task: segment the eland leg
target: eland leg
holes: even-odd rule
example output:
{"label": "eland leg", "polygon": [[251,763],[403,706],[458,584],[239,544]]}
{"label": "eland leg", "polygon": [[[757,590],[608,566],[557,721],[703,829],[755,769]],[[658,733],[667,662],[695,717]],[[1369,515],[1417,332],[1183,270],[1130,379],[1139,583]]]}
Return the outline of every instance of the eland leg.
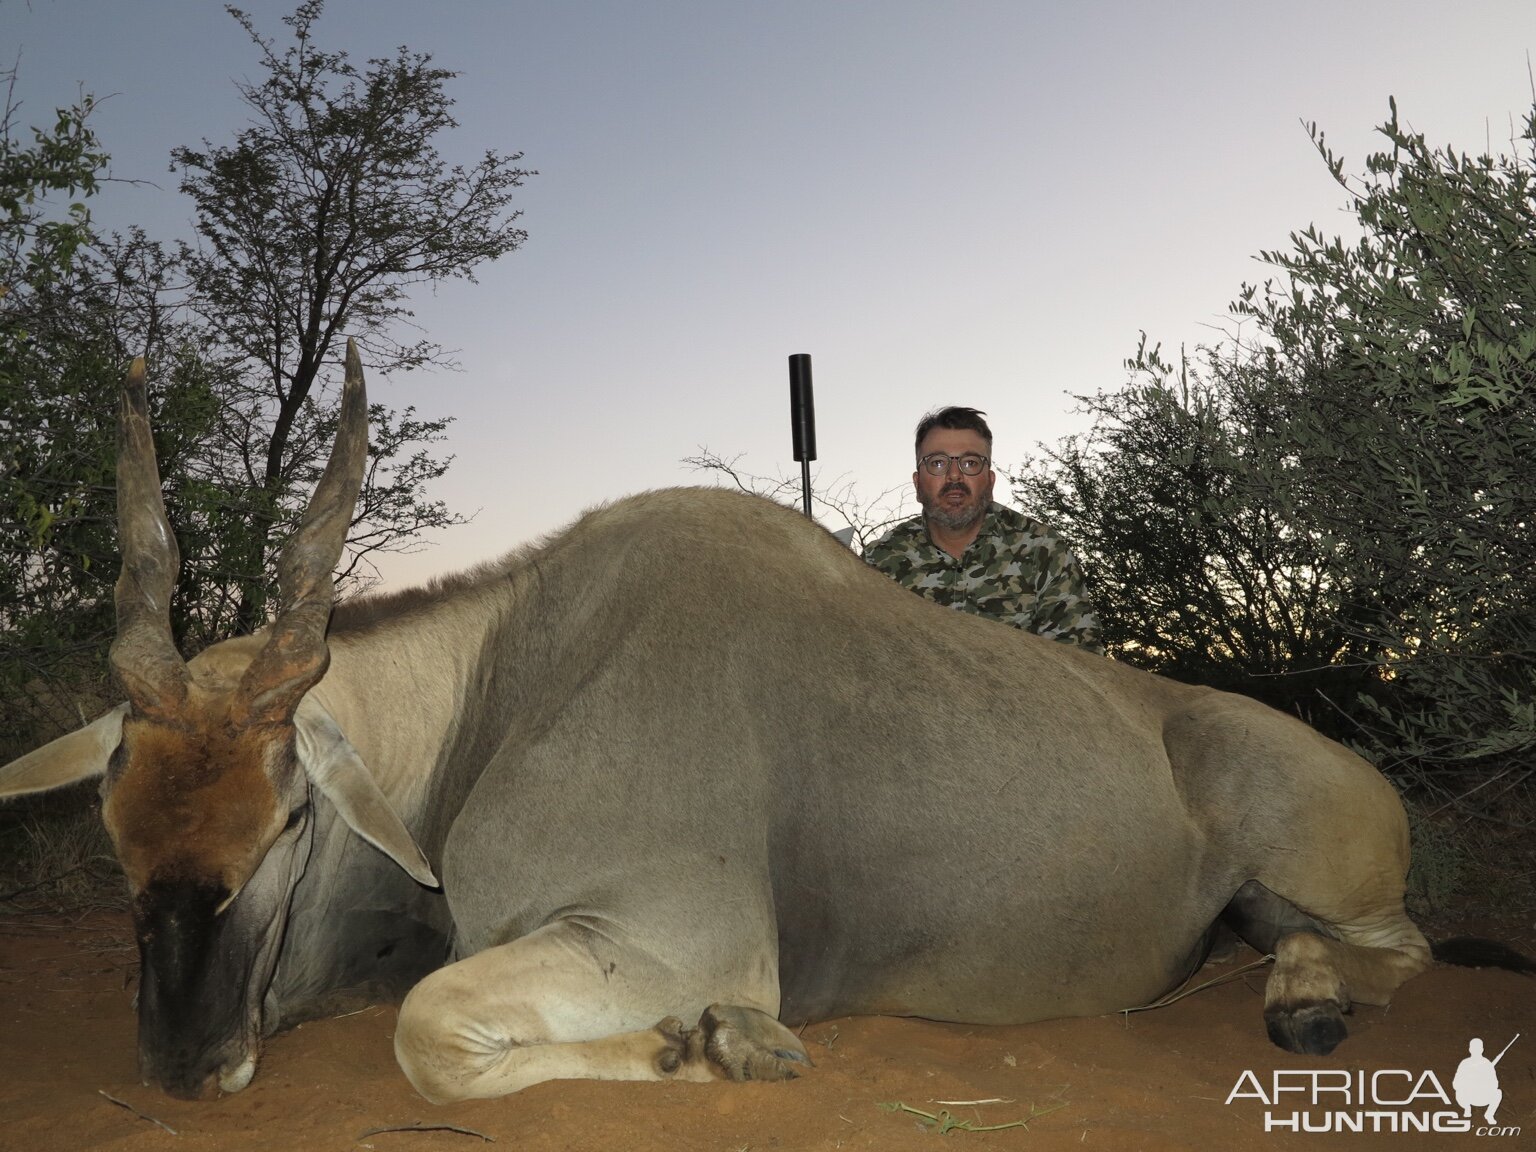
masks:
{"label": "eland leg", "polygon": [[1339,807],[1311,819],[1294,841],[1299,851],[1276,854],[1258,878],[1267,889],[1288,901],[1298,915],[1316,922],[1316,928],[1280,919],[1274,941],[1264,946],[1277,957],[1266,989],[1265,1020],[1272,1041],[1289,1051],[1316,1054],[1329,1053],[1347,1034],[1342,1017],[1356,1003],[1385,1006],[1402,983],[1430,967],[1430,947],[1404,908],[1404,886],[1409,860],[1406,821],[1399,803],[1384,780],[1374,776],[1376,806],[1349,805],[1362,796],[1341,795]]}
{"label": "eland leg", "polygon": [[1386,1005],[1398,986],[1429,966],[1428,944],[1402,910],[1399,895],[1396,910],[1366,921],[1329,921],[1309,914],[1257,881],[1250,881],[1238,890],[1222,918],[1256,949],[1275,954],[1275,965],[1266,987],[1264,1014],[1268,1033],[1275,1045],[1292,1052],[1322,1055],[1332,1051],[1348,1032],[1343,1017],[1355,1003]]}
{"label": "eland leg", "polygon": [[1431,953],[1423,936],[1407,916],[1402,899],[1409,860],[1408,824],[1402,805],[1391,785],[1367,762],[1295,720],[1242,697],[1213,693],[1171,720],[1164,737],[1187,803],[1207,834],[1210,858],[1226,864],[1226,876],[1239,885],[1222,918],[1254,947],[1277,958],[1266,989],[1265,1018],[1272,1040],[1289,1051],[1316,1054],[1330,1052],[1346,1034],[1343,1017],[1354,1003],[1385,1005],[1400,984],[1428,967]]}
{"label": "eland leg", "polygon": [[[772,1017],[778,1002],[776,971],[759,987],[741,989],[731,1003],[702,1004],[690,999],[680,976],[637,949],[625,947],[588,924],[562,920],[509,943],[493,947],[438,970],[413,988],[402,1004],[395,1035],[396,1059],[420,1094],[436,1103],[505,1095],[546,1080],[576,1078],[645,1080],[788,1079],[810,1061],[798,1039]],[[688,1028],[678,1016],[698,1021]]]}
{"label": "eland leg", "polygon": [[1303,932],[1283,935],[1275,945],[1276,965],[1266,988],[1265,1020],[1270,1040],[1289,1051],[1322,1055],[1332,1051],[1348,1032],[1341,1017],[1356,1003],[1385,1006],[1399,985],[1427,968],[1429,957],[1427,943],[1416,949],[1406,941],[1394,947],[1374,947]]}

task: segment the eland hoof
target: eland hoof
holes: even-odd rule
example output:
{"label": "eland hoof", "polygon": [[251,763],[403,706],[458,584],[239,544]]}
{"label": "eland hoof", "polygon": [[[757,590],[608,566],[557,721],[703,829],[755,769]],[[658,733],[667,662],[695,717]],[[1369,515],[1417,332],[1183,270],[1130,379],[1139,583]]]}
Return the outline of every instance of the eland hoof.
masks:
{"label": "eland hoof", "polygon": [[720,1004],[715,1004],[706,1009],[700,1018],[697,1031],[704,1037],[703,1052],[718,1075],[733,1081],[763,1080],[772,1081],[792,1079],[800,1075],[800,1067],[811,1067],[812,1061],[798,1038],[778,1021],[756,1009]]}
{"label": "eland hoof", "polygon": [[1339,1005],[1330,1000],[1268,1009],[1265,1013],[1266,1028],[1271,1041],[1280,1048],[1298,1054],[1325,1055],[1332,1052],[1348,1034]]}

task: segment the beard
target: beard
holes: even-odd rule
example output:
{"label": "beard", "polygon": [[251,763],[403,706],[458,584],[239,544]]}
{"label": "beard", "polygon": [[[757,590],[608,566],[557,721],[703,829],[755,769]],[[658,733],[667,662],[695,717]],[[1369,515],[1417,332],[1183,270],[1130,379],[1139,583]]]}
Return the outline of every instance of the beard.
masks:
{"label": "beard", "polygon": [[[986,512],[991,496],[992,486],[988,484],[973,495],[965,484],[958,482],[946,483],[935,496],[919,495],[926,519],[936,523],[950,531],[959,531],[967,529],[976,524]],[[955,491],[969,496],[966,500],[956,503],[947,500],[945,496]]]}

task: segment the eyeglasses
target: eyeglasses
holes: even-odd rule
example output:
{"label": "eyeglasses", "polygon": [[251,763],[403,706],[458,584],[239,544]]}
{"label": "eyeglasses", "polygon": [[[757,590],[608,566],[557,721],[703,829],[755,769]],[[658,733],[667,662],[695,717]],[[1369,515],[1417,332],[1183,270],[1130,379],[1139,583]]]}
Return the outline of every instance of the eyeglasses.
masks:
{"label": "eyeglasses", "polygon": [[939,477],[947,474],[951,462],[955,463],[962,474],[969,476],[979,475],[989,464],[989,457],[971,453],[955,456],[940,452],[935,452],[922,457],[917,462],[918,468],[932,477]]}

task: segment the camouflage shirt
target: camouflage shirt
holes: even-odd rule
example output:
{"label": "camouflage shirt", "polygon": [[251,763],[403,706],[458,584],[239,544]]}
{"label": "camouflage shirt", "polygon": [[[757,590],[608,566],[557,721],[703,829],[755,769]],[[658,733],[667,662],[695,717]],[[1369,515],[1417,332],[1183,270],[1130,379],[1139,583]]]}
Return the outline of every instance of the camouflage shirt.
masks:
{"label": "camouflage shirt", "polygon": [[901,523],[865,551],[863,560],[909,589],[943,606],[996,619],[1065,643],[1074,643],[1101,653],[1097,623],[1079,566],[1063,539],[1037,520],[993,502],[985,515],[980,532],[958,560],[931,541],[922,515]]}

